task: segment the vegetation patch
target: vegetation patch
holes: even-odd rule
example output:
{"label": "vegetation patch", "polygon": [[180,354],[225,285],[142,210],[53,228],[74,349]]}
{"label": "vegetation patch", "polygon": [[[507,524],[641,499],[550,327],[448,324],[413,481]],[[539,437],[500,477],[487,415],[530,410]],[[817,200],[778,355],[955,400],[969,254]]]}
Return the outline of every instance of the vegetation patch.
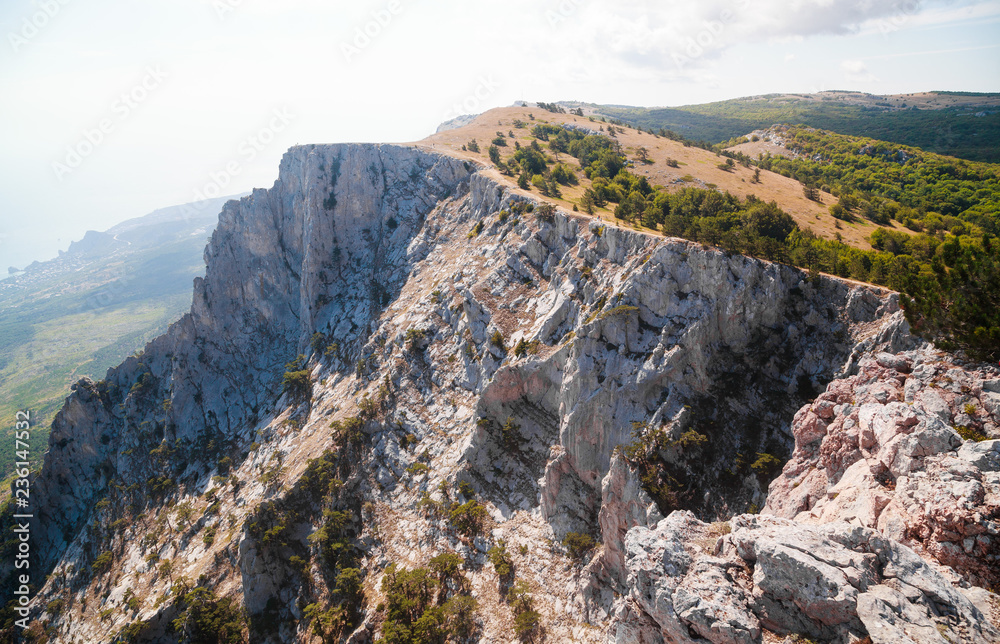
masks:
{"label": "vegetation patch", "polygon": [[596,546],[596,542],[590,535],[576,532],[570,532],[563,539],[562,544],[566,547],[570,557],[578,561],[583,560]]}
{"label": "vegetation patch", "polygon": [[432,569],[422,568],[407,570],[390,563],[381,582],[381,590],[386,596],[384,607],[386,618],[381,629],[382,642],[389,644],[405,644],[444,643],[450,641],[463,641],[473,635],[477,628],[475,617],[479,605],[474,598],[456,590],[456,586],[464,589],[464,585],[452,583],[461,575],[459,569],[461,558],[456,555],[439,556],[431,561]]}
{"label": "vegetation patch", "polygon": [[287,393],[294,398],[299,399],[310,399],[312,394],[312,383],[311,374],[309,370],[305,368],[306,362],[305,356],[300,354],[292,361],[286,364],[283,379],[283,391]]}

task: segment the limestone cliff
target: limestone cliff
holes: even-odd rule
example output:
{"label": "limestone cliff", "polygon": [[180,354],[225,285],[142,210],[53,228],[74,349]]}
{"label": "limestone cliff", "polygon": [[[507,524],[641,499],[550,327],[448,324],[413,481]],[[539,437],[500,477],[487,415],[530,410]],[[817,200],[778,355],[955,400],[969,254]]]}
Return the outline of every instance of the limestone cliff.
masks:
{"label": "limestone cliff", "polygon": [[[36,569],[52,573],[34,603],[36,616],[61,641],[108,642],[119,632],[136,641],[184,641],[176,625],[185,589],[205,588],[246,608],[250,642],[316,641],[326,625],[313,609],[343,592],[324,542],[335,528],[361,571],[360,609],[333,638],[356,642],[374,640],[384,619],[382,581],[397,566],[421,567],[439,553],[456,552],[477,607],[474,639],[509,642],[514,616],[507,592],[511,580],[487,561],[489,548],[505,543],[514,577],[526,581],[541,622],[535,633],[556,641],[759,641],[773,633],[892,641],[889,620],[870,616],[897,606],[905,623],[934,629],[934,617],[915,616],[907,592],[883,582],[891,576],[933,594],[965,625],[948,630],[949,637],[994,637],[984,613],[913,552],[870,526],[843,535],[838,529],[743,516],[730,521],[732,535],[703,548],[712,561],[680,552],[673,568],[663,544],[713,521],[779,503],[765,493],[777,470],[766,465],[793,458],[783,477],[807,455],[791,421],[835,379],[853,377],[871,355],[914,348],[894,293],[724,252],[681,240],[660,238],[549,210],[470,162],[402,145],[297,146],[285,154],[275,186],[226,205],[206,253],[207,275],[195,284],[192,312],[98,383],[80,381],[54,425],[45,467],[34,482]],[[811,549],[816,543],[829,550],[849,580],[860,569],[865,583],[811,608],[791,609],[799,590],[787,565],[786,548]],[[623,446],[658,435],[655,457],[671,478],[652,490]],[[560,542],[573,533],[596,536],[600,547],[575,559]],[[454,509],[481,503],[486,512],[472,531],[455,521]],[[797,529],[802,547],[782,543],[782,524]],[[698,608],[706,589],[721,588],[716,607]],[[676,594],[691,565],[700,571],[685,596]],[[732,628],[717,627],[716,610],[733,612]],[[822,509],[806,502],[783,515]]]}

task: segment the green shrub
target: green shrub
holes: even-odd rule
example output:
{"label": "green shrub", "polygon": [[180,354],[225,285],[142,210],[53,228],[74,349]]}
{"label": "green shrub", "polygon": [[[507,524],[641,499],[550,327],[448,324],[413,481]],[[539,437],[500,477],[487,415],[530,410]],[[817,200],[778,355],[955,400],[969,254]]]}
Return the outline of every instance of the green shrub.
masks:
{"label": "green shrub", "polygon": [[245,617],[237,602],[232,598],[217,598],[213,592],[206,588],[198,587],[186,593],[177,607],[183,612],[172,622],[173,629],[181,636],[183,642],[208,642],[222,644],[238,644],[244,640]]}
{"label": "green shrub", "polygon": [[61,612],[65,602],[62,598],[57,598],[46,605],[45,611],[51,615],[57,617]]}
{"label": "green shrub", "polygon": [[420,329],[412,328],[407,330],[404,336],[404,342],[407,349],[411,351],[418,349],[426,342],[427,331]]}
{"label": "green shrub", "polygon": [[307,577],[310,569],[310,561],[297,555],[293,555],[287,560],[292,569],[296,571],[301,577]]}
{"label": "green shrub", "polygon": [[374,418],[378,415],[379,409],[379,404],[374,400],[365,395],[358,403],[359,414],[361,418],[368,419]]}
{"label": "green shrub", "polygon": [[431,559],[431,569],[417,568],[409,571],[392,564],[386,569],[380,588],[385,595],[384,609],[386,618],[381,630],[381,641],[403,644],[443,643],[454,641],[463,641],[475,632],[475,615],[478,605],[475,599],[464,595],[456,595],[446,599],[448,582],[453,581],[456,588],[464,588],[465,580],[458,567],[463,563],[462,558],[453,553],[444,553]]}
{"label": "green shrub", "polygon": [[758,458],[750,467],[760,476],[769,477],[783,466],[782,462],[776,457],[768,453],[757,453]]}
{"label": "green shrub", "polygon": [[352,556],[352,548],[347,530],[353,521],[353,515],[347,511],[337,511],[326,509],[323,513],[323,525],[308,537],[308,541],[317,548],[324,566],[331,571],[348,564]]}
{"label": "green shrub", "polygon": [[705,435],[700,433],[693,428],[682,433],[680,438],[673,442],[673,444],[685,450],[696,448],[701,446],[708,442],[708,437]]}
{"label": "green shrub", "polygon": [[276,462],[275,463],[263,471],[260,476],[260,480],[267,488],[278,484],[281,480],[285,471],[285,469],[280,463]]}
{"label": "green shrub", "polygon": [[515,618],[515,631],[518,637],[522,639],[531,637],[538,627],[541,617],[539,613],[533,610],[529,610],[519,614]]}
{"label": "green shrub", "polygon": [[511,606],[516,616],[525,612],[533,611],[534,606],[534,601],[530,593],[530,588],[525,580],[519,579],[508,589],[506,600]]}
{"label": "green shrub", "polygon": [[415,462],[406,468],[406,472],[413,476],[423,475],[428,473],[430,471],[430,467],[425,463],[419,462]]}
{"label": "green shrub", "polygon": [[190,502],[185,501],[177,505],[175,511],[177,520],[182,523],[189,525],[194,514],[194,508]]}
{"label": "green shrub", "polygon": [[283,376],[283,391],[289,393],[293,398],[304,399],[311,398],[312,386],[311,373],[307,370],[303,369],[295,371],[286,371]]}
{"label": "green shrub", "polygon": [[598,319],[602,320],[611,317],[619,315],[626,315],[639,312],[638,307],[626,305],[620,305],[602,313]]}
{"label": "green shrub", "polygon": [[306,606],[303,610],[303,615],[310,623],[313,633],[326,642],[338,636],[348,624],[348,617],[346,608],[340,604],[325,609],[320,603],[314,603]]}
{"label": "green shrub", "polygon": [[448,630],[446,624],[447,619],[443,607],[433,607],[428,609],[416,620],[411,629],[413,642],[422,642],[432,643],[439,642],[444,643],[448,638]]}
{"label": "green shrub", "polygon": [[501,443],[509,448],[517,448],[521,436],[520,429],[521,429],[520,425],[516,423],[512,417],[509,417],[505,423],[501,428]]}
{"label": "green shrub", "polygon": [[452,509],[449,514],[449,523],[460,533],[470,538],[476,536],[481,531],[483,522],[487,514],[486,508],[473,500]]}
{"label": "green shrub", "polygon": [[115,636],[114,641],[119,642],[135,642],[145,628],[146,624],[140,621],[136,621],[125,626],[120,629]]}
{"label": "green shrub", "polygon": [[530,342],[521,339],[514,348],[514,353],[517,358],[528,354],[536,355],[542,343],[537,339]]}
{"label": "green shrub", "polygon": [[469,639],[476,630],[475,615],[478,608],[478,603],[476,599],[467,595],[457,595],[447,600],[443,607],[447,620],[448,631],[461,641]]}
{"label": "green shrub", "polygon": [[338,574],[336,580],[335,592],[339,595],[345,598],[347,602],[353,605],[359,605],[363,599],[363,587],[361,570],[356,568],[342,568]]}
{"label": "green shrub", "polygon": [[362,431],[365,422],[359,417],[353,417],[340,421],[333,421],[330,426],[336,438],[341,438],[351,444],[357,444],[363,441],[364,435]]}
{"label": "green shrub", "polygon": [[535,209],[535,213],[538,219],[544,223],[553,224],[555,220],[554,217],[555,209],[553,205],[546,203],[542,203]]}
{"label": "green shrub", "polygon": [[104,551],[97,557],[91,565],[92,571],[96,574],[100,575],[108,571],[113,563],[113,554],[109,551]]}
{"label": "green shrub", "polygon": [[969,427],[963,426],[958,426],[954,428],[963,440],[970,440],[976,442],[980,442],[988,440],[988,436],[981,432]]}
{"label": "green shrub", "polygon": [[449,581],[459,587],[464,585],[465,579],[460,569],[464,563],[464,559],[456,553],[442,553],[432,558],[429,563],[430,569],[436,573],[442,588],[447,587]]}
{"label": "green shrub", "polygon": [[462,480],[457,483],[457,489],[460,495],[468,499],[472,499],[476,497],[475,490],[471,484],[468,481]]}
{"label": "green shrub", "polygon": [[502,351],[506,351],[504,342],[504,338],[500,330],[496,330],[491,336],[490,340],[491,344],[492,344]]}
{"label": "green shrub", "polygon": [[427,568],[419,568],[409,571],[397,568],[393,563],[386,570],[381,583],[381,589],[386,596],[387,621],[397,622],[406,626],[412,625],[432,605],[439,583]]}
{"label": "green shrub", "polygon": [[488,557],[499,577],[503,578],[507,577],[513,573],[513,563],[506,549],[506,545],[504,539],[499,539],[496,544],[488,552]]}
{"label": "green shrub", "polygon": [[443,504],[433,499],[428,492],[423,492],[417,504],[417,508],[421,510],[426,517],[440,518],[444,513],[445,509]]}
{"label": "green shrub", "polygon": [[570,532],[564,538],[562,542],[567,549],[570,556],[576,560],[581,560],[594,548],[596,544],[593,538],[589,535],[584,533]]}

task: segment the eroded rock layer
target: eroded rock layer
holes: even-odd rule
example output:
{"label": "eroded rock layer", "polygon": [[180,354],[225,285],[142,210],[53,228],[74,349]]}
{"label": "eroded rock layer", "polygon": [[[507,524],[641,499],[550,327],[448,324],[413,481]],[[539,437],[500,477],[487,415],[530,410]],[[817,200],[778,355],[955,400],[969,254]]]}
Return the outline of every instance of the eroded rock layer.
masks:
{"label": "eroded rock layer", "polygon": [[[34,603],[35,617],[61,641],[108,642],[120,631],[140,641],[183,641],[184,590],[202,588],[245,609],[251,642],[315,641],[318,636],[355,642],[374,640],[386,618],[382,582],[391,564],[414,569],[449,551],[462,557],[463,585],[477,600],[474,639],[509,641],[516,610],[508,593],[513,578],[526,582],[540,620],[535,636],[579,642],[755,642],[792,633],[844,642],[868,636],[877,642],[993,639],[988,594],[961,586],[990,580],[996,459],[988,444],[961,443],[952,407],[970,403],[968,427],[994,433],[997,419],[991,386],[948,371],[960,397],[933,401],[926,384],[909,386],[909,374],[924,374],[910,337],[894,293],[737,255],[547,210],[486,171],[460,160],[399,145],[296,146],[284,157],[276,185],[226,206],[206,254],[207,276],[196,283],[191,313],[100,382],[80,381],[53,425],[50,451],[32,494],[37,507],[35,571],[52,572]],[[332,534],[359,572],[356,613],[341,613],[338,632],[316,611],[344,594]],[[622,447],[654,434],[669,483],[652,488]],[[945,479],[958,505],[946,516],[924,510]],[[597,537],[598,548],[574,553],[561,543],[570,535]],[[504,543],[512,572],[499,576],[487,552]],[[468,526],[453,511],[479,503],[486,513]],[[725,524],[709,522],[761,508],[785,518],[742,515]],[[768,497],[766,486],[791,456]]]}

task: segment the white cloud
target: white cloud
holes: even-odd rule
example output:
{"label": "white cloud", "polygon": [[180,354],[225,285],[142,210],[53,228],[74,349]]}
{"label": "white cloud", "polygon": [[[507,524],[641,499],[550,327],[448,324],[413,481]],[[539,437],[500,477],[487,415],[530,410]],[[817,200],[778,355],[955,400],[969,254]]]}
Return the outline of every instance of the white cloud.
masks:
{"label": "white cloud", "polygon": [[840,68],[844,73],[847,80],[851,82],[871,82],[879,80],[868,68],[865,62],[855,59],[842,61]]}
{"label": "white cloud", "polygon": [[[909,25],[929,12],[934,15],[920,21],[950,19],[969,13],[952,0],[852,0],[845,2],[830,0],[706,0],[697,3],[679,0],[666,0],[655,5],[645,0],[620,0],[614,3],[579,0],[549,0],[541,10],[551,13],[553,7],[568,4],[574,8],[563,19],[552,26],[554,33],[546,41],[546,50],[551,53],[553,40],[572,51],[574,42],[601,42],[605,47],[594,48],[594,59],[588,62],[598,68],[624,64],[664,78],[691,78],[733,46],[767,42],[799,42],[812,36],[851,35],[891,25],[894,29]],[[978,13],[991,12],[997,0],[973,4]]]}

